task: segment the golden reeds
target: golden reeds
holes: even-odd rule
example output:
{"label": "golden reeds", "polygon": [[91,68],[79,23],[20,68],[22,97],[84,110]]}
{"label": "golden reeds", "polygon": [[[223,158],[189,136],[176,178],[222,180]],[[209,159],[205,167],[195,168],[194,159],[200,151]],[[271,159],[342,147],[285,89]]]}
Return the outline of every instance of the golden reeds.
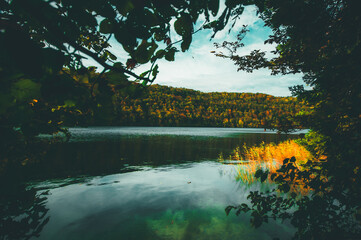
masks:
{"label": "golden reeds", "polygon": [[237,164],[235,165],[237,173],[236,179],[248,184],[252,183],[256,180],[254,176],[255,172],[259,169],[269,170],[271,173],[275,172],[281,166],[284,159],[294,157],[296,158],[296,164],[302,163],[306,161],[311,158],[311,153],[302,146],[297,143],[293,140],[287,140],[287,141],[277,144],[272,143],[266,144],[264,142],[257,146],[249,147],[244,145],[242,151],[239,147],[235,149],[231,155],[230,154],[229,160],[238,160]]}
{"label": "golden reeds", "polygon": [[258,146],[249,147],[244,144],[242,151],[238,148],[235,149],[230,157],[231,160],[252,161],[275,161],[281,164],[285,158],[291,158],[293,155],[297,160],[299,162],[303,162],[310,158],[311,156],[310,152],[308,151],[302,146],[297,143],[293,140],[288,140],[278,144],[272,143],[266,144],[263,142]]}

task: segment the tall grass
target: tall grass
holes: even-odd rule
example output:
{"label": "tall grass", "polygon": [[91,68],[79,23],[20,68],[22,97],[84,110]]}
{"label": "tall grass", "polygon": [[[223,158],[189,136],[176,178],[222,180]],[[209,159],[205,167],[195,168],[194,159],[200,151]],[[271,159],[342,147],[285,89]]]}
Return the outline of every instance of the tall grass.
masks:
{"label": "tall grass", "polygon": [[249,184],[253,183],[256,180],[254,176],[255,172],[259,169],[269,170],[271,173],[275,172],[282,164],[284,159],[294,157],[296,158],[296,165],[305,162],[311,158],[311,153],[302,146],[297,143],[293,140],[288,140],[278,144],[270,143],[268,144],[262,143],[258,146],[249,147],[244,145],[242,149],[238,147],[233,152],[229,157],[229,160],[236,160],[237,164],[235,165],[237,173],[236,179]]}
{"label": "tall grass", "polygon": [[238,146],[233,152],[230,156],[230,159],[234,160],[249,161],[275,161],[281,164],[285,158],[291,158],[293,155],[297,160],[299,162],[303,162],[310,158],[311,156],[310,152],[308,151],[302,146],[297,143],[293,140],[288,140],[277,144],[273,143],[265,144],[263,141],[259,146],[255,146],[249,147],[244,144],[242,151]]}

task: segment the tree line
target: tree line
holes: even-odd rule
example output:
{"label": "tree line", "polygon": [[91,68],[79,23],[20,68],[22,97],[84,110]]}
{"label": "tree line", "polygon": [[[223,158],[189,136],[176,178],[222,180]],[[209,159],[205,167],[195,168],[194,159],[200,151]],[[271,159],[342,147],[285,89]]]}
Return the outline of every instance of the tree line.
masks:
{"label": "tree line", "polygon": [[189,89],[181,88],[176,88],[158,85],[152,85],[147,88],[141,96],[136,98],[117,94],[115,102],[115,117],[111,124],[120,125],[164,126],[194,126],[223,127],[276,128],[283,124],[288,120],[293,127],[298,128],[304,127],[291,118],[301,112],[307,111],[307,107],[293,97],[276,97],[261,93],[240,93],[218,92],[205,93]]}

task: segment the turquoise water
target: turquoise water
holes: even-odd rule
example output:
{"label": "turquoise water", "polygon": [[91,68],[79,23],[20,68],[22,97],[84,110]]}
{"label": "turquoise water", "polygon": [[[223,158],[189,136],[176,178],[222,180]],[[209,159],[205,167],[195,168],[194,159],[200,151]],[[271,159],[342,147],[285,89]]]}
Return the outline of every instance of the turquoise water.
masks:
{"label": "turquoise water", "polygon": [[236,171],[235,166],[220,163],[217,159],[220,152],[227,156],[237,146],[258,144],[262,142],[278,142],[297,135],[285,136],[257,129],[186,128],[105,127],[70,129],[72,137],[69,143],[56,144],[49,150],[45,162],[39,165],[38,169],[33,169],[32,173],[35,178],[26,182],[23,188],[12,190],[11,198],[4,198],[13,209],[2,214],[2,219],[10,219],[5,229],[0,232],[5,239],[23,238],[38,239],[271,239],[275,238],[290,239],[295,230],[288,224],[274,221],[257,229],[251,228],[248,215],[235,216],[234,212],[227,216],[224,210],[227,206],[247,202],[246,198],[250,190],[267,190],[273,186],[257,183],[249,185],[236,180]]}

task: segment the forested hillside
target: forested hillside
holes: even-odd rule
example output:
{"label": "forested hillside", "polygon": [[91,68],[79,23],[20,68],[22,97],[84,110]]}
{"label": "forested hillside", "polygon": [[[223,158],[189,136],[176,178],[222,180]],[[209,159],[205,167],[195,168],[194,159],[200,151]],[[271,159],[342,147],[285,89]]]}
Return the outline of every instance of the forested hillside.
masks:
{"label": "forested hillside", "polygon": [[134,98],[122,96],[118,95],[116,101],[116,118],[113,122],[122,125],[168,126],[192,126],[227,127],[261,127],[268,128],[277,127],[282,124],[294,125],[298,127],[303,127],[291,121],[290,118],[306,108],[293,97],[275,97],[270,95],[259,93],[235,93],[219,92],[205,93],[198,91],[182,88],[176,88],[158,85],[153,85],[148,87],[142,97]]}

